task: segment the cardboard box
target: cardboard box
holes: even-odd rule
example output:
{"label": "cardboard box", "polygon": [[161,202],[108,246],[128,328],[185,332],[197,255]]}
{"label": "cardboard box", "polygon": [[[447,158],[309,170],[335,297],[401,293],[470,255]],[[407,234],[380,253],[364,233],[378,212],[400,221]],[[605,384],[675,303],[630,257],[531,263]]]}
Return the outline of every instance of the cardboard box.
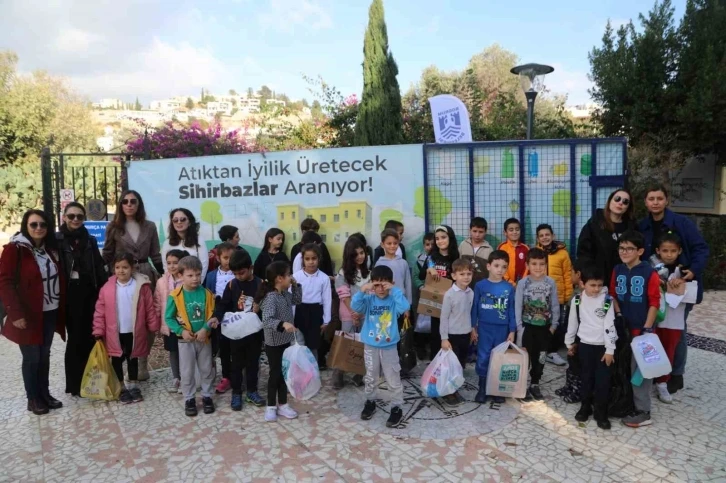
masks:
{"label": "cardboard box", "polygon": [[427,274],[424,286],[420,289],[420,298],[416,313],[438,318],[440,317],[444,294],[450,289],[453,283],[450,279],[440,278],[438,282],[434,281],[431,275]]}

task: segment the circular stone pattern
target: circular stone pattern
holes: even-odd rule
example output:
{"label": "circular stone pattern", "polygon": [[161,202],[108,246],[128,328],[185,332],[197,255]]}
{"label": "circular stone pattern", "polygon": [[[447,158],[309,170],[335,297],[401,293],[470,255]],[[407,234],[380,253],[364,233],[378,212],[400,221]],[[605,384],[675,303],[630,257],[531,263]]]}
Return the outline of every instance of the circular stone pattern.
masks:
{"label": "circular stone pattern", "polygon": [[402,379],[404,398],[402,422],[398,428],[387,428],[385,424],[391,411],[390,396],[385,381],[381,379],[376,399],[377,409],[371,420],[362,422],[360,415],[366,399],[363,387],[358,388],[346,381],[345,387],[338,392],[338,405],[342,413],[366,426],[371,431],[422,439],[459,439],[486,434],[502,428],[514,420],[519,411],[519,404],[506,403],[501,405],[491,403],[481,404],[473,402],[478,389],[478,378],[473,368],[466,369],[464,373],[466,382],[459,392],[466,402],[454,407],[446,405],[441,398],[426,397],[420,386],[421,376],[426,367],[427,363],[420,363],[407,378]]}

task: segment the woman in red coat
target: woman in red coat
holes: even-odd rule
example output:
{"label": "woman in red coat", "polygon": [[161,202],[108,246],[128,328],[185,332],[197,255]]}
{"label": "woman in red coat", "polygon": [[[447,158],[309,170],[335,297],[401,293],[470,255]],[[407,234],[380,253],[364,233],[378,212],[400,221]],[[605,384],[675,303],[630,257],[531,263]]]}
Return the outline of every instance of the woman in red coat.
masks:
{"label": "woman in red coat", "polygon": [[62,403],[51,396],[49,392],[50,348],[56,331],[65,340],[64,310],[58,310],[65,305],[65,288],[63,273],[59,266],[52,219],[40,210],[30,210],[23,215],[20,233],[13,236],[0,257],[0,297],[7,313],[7,318],[2,330],[2,335],[19,345],[22,356],[22,373],[28,401],[27,409],[37,415],[46,414],[49,410],[62,407]]}

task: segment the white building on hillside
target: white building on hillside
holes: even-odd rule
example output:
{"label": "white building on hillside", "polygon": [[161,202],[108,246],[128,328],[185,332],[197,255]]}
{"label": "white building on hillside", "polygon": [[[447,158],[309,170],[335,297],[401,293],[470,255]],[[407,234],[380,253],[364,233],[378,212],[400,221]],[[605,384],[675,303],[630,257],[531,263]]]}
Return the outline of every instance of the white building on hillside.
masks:
{"label": "white building on hillside", "polygon": [[582,120],[589,119],[598,107],[598,105],[594,103],[588,103],[584,104],[566,107],[566,111],[576,120]]}
{"label": "white building on hillside", "polygon": [[286,104],[286,102],[282,100],[272,99],[267,99],[266,102],[266,104],[277,105],[284,107]]}
{"label": "white building on hillside", "polygon": [[173,110],[178,109],[184,105],[180,102],[169,99],[170,100],[152,101],[150,105],[151,110],[156,111],[160,111],[164,112]]}
{"label": "white building on hillside", "polygon": [[222,114],[230,115],[233,108],[232,103],[227,101],[214,101],[207,103],[207,110],[209,114],[213,115],[219,112],[224,113]]}
{"label": "white building on hillside", "polygon": [[92,107],[102,109],[120,109],[123,105],[122,101],[118,99],[110,98],[105,98],[96,103],[92,103]]}

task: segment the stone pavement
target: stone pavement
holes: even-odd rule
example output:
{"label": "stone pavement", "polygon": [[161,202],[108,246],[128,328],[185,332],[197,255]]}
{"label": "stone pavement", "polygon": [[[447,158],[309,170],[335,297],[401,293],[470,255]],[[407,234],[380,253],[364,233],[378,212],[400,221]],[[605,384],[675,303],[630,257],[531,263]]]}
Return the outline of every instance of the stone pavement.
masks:
{"label": "stone pavement", "polygon": [[[726,292],[710,293],[690,317],[691,344],[705,349],[690,348],[685,390],[676,394],[673,406],[653,401],[653,426],[631,430],[614,419],[611,432],[600,431],[593,421],[580,425],[573,420],[578,405],[565,405],[553,392],[564,380],[564,370],[547,365],[543,385],[546,401],[523,404],[511,400],[498,409],[469,402],[454,411],[420,396],[414,380],[406,382],[406,426],[397,430],[385,429],[385,403],[370,422],[359,421],[358,415],[363,403],[361,390],[348,386],[338,394],[330,389],[329,372],[324,373],[324,388],[311,402],[292,402],[301,414],[299,420],[263,423],[263,409],[247,406],[238,414],[229,409],[230,394],[216,397],[218,412],[191,419],[184,416],[181,396],[164,391],[170,375],[166,368],[154,372],[150,381],[141,385],[146,401],[130,405],[75,399],[63,393],[63,341],[55,338],[50,391],[66,405],[61,409],[40,417],[27,413],[20,369],[20,352],[14,344],[0,338],[0,376],[4,383],[0,398],[0,481],[151,481],[405,481],[448,482],[477,481],[726,481],[726,355]],[[470,387],[462,392],[469,400],[474,396]]]}

